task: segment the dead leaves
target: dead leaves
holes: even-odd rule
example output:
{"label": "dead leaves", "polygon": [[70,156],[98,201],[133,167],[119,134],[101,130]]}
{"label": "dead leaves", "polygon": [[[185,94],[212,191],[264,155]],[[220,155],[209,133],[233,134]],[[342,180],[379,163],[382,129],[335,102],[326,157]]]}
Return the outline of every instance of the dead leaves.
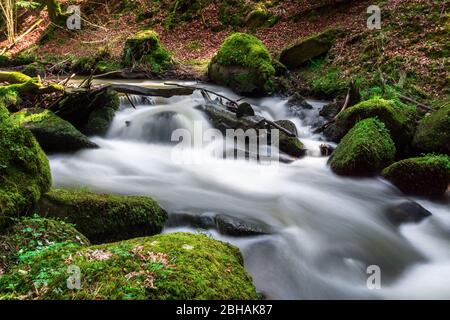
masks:
{"label": "dead leaves", "polygon": [[162,265],[168,266],[169,264],[169,259],[168,255],[164,253],[154,252],[150,251],[144,252],[144,247],[142,246],[138,246],[134,248],[131,251],[135,256],[146,262],[150,262],[164,264]]}
{"label": "dead leaves", "polygon": [[153,273],[152,273],[148,271],[133,271],[135,272],[131,272],[126,275],[125,276],[126,280],[129,281],[138,277],[142,277],[144,278],[143,282],[143,286],[148,289],[157,289],[154,284],[154,280],[155,280]]}

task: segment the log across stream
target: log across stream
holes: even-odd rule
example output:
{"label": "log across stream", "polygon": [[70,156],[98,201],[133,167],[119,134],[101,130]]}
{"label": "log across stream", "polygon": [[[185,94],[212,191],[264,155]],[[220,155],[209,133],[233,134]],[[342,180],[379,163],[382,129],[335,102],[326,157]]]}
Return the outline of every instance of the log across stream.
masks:
{"label": "log across stream", "polygon": [[[87,186],[93,190],[116,193],[150,195],[159,201],[172,216],[181,214],[192,219],[172,220],[165,233],[180,230],[199,232],[198,227],[188,221],[198,221],[198,216],[207,217],[221,214],[244,220],[258,221],[269,229],[265,234],[242,237],[225,235],[213,227],[201,231],[239,246],[243,253],[247,270],[252,274],[257,288],[267,298],[293,299],[342,298],[450,298],[450,217],[448,213],[449,201],[436,202],[407,198],[386,182],[378,178],[364,179],[352,179],[335,176],[327,166],[327,157],[320,157],[320,145],[324,142],[321,135],[312,133],[311,126],[318,117],[318,110],[325,103],[310,101],[314,108],[301,117],[286,106],[286,100],[279,98],[245,99],[255,107],[257,114],[270,120],[290,119],[295,123],[300,138],[308,150],[306,156],[289,164],[275,163],[262,165],[252,161],[223,159],[216,156],[216,142],[204,143],[182,150],[188,159],[196,159],[201,161],[174,161],[174,149],[176,145],[170,138],[175,129],[185,129],[193,134],[201,123],[200,133],[213,127],[204,113],[196,107],[204,100],[198,91],[191,95],[163,98],[157,97],[145,102],[135,98],[136,110],[125,99],[106,137],[91,137],[100,149],[82,151],[71,155],[52,155],[50,159],[54,185],[62,187],[76,187]],[[418,224],[408,224],[398,227],[389,222],[385,214],[389,208],[409,200],[415,200],[431,212],[432,216]],[[382,285],[380,290],[370,290],[367,286],[368,266],[380,266]],[[240,99],[224,88],[212,87],[218,92],[232,98]]]}

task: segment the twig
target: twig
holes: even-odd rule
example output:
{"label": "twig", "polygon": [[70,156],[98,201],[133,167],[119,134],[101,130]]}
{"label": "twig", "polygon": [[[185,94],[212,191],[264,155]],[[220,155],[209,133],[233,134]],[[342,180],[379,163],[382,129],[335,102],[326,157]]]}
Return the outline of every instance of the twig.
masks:
{"label": "twig", "polygon": [[238,102],[231,99],[218,93],[208,89],[196,87],[194,86],[188,86],[182,85],[175,83],[166,82],[163,84],[167,85],[171,85],[176,86],[193,89],[194,90],[202,90],[206,92],[211,93],[226,100],[230,102],[236,106],[240,105],[239,104]]}
{"label": "twig", "polygon": [[396,94],[400,99],[405,101],[411,103],[415,104],[417,107],[430,111],[435,111],[435,109],[431,107],[417,101],[409,97],[405,96],[401,94],[396,93]]}
{"label": "twig", "polygon": [[132,101],[127,93],[125,93],[125,95],[127,99],[133,108],[136,109],[136,107]]}
{"label": "twig", "polygon": [[36,28],[45,20],[42,19],[40,19],[37,21],[29,28],[22,34],[14,40],[14,42],[4,48],[0,54],[1,55],[2,55],[7,51],[14,47],[16,44],[18,42],[28,34],[32,32]]}

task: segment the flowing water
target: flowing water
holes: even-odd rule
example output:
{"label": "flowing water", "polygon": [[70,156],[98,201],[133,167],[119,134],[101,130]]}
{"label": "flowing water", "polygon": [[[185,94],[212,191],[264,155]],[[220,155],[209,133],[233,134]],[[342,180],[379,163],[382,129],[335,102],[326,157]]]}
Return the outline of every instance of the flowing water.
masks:
{"label": "flowing water", "polygon": [[[196,145],[183,150],[183,154],[208,161],[176,161],[173,153],[175,146],[170,140],[173,130],[182,128],[192,132],[196,130],[194,124],[201,122],[203,132],[211,127],[202,112],[193,108],[204,101],[199,93],[187,97],[159,98],[144,101],[135,96],[136,110],[123,101],[106,138],[92,137],[101,149],[83,151],[70,155],[55,155],[50,158],[55,187],[77,187],[86,186],[95,191],[153,196],[170,212],[186,212],[194,214],[223,213],[237,217],[258,219],[273,227],[275,234],[244,238],[226,237],[213,230],[206,231],[216,238],[237,245],[244,255],[245,267],[253,277],[256,287],[266,298],[281,299],[351,299],[450,298],[450,201],[436,202],[414,199],[434,214],[420,223],[393,227],[383,213],[388,206],[407,199],[393,187],[380,179],[349,179],[334,175],[327,166],[327,158],[320,157],[319,146],[322,142],[320,136],[312,134],[310,125],[317,119],[317,111],[324,103],[312,101],[314,108],[305,118],[288,111],[285,100],[279,98],[247,99],[261,115],[271,120],[290,119],[297,125],[300,138],[309,150],[306,157],[289,164],[259,164],[253,161],[222,159],[215,155],[216,143]],[[381,271],[381,289],[368,289],[368,265],[378,265]],[[167,229],[163,232],[183,231],[200,232],[188,226]],[[224,88],[214,87],[215,90],[230,97],[238,98]]]}

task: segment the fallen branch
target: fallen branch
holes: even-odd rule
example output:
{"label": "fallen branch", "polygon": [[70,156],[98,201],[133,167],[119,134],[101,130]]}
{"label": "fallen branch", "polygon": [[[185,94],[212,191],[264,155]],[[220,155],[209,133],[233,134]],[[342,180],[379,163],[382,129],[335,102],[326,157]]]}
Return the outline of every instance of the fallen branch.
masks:
{"label": "fallen branch", "polygon": [[401,94],[396,93],[397,96],[402,100],[406,102],[414,104],[418,107],[429,111],[435,111],[435,109],[431,107],[417,101],[409,97],[405,96]]}
{"label": "fallen branch", "polygon": [[128,94],[147,96],[159,96],[167,98],[177,95],[191,95],[194,90],[189,88],[176,88],[172,87],[150,88],[140,86],[125,84],[110,84],[102,87],[102,90],[105,90],[109,88],[121,93]]}

